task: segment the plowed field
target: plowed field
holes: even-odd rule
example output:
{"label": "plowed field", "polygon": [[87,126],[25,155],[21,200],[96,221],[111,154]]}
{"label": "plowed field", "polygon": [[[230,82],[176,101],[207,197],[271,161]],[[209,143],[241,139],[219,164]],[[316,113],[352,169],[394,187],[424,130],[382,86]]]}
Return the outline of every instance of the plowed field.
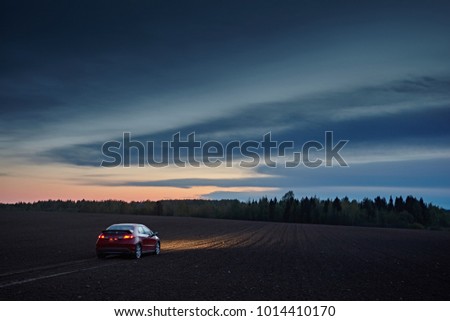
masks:
{"label": "plowed field", "polygon": [[[65,213],[5,212],[0,214],[1,234],[0,299],[5,300],[450,300],[450,232],[311,225],[224,220],[109,214]],[[99,232],[111,224],[122,222],[141,222],[160,234],[162,251],[159,256],[149,255],[137,260],[119,257],[109,257],[101,261],[95,257],[95,242]]]}

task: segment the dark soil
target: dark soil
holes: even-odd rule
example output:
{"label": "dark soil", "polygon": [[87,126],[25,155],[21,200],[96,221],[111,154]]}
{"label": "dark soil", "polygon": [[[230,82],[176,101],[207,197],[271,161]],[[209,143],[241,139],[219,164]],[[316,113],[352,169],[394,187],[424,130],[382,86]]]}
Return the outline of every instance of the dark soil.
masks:
{"label": "dark soil", "polygon": [[[0,214],[1,233],[0,300],[450,300],[450,232],[311,225],[133,215],[70,213],[6,212]],[[95,257],[95,243],[98,234],[109,225],[122,222],[141,222],[160,233],[162,250],[159,256],[149,255],[137,260],[119,257],[109,257],[101,261]]]}

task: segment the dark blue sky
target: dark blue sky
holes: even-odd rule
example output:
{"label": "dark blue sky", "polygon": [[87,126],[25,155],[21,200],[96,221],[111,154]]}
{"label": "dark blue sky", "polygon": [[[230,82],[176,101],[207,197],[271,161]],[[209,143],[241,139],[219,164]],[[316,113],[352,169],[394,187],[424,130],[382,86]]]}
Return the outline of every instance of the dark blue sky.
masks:
{"label": "dark blue sky", "polygon": [[[141,188],[134,198],[210,197],[214,198],[278,196],[290,189],[301,195],[365,197],[411,194],[450,208],[450,58],[450,4],[446,1],[320,1],[2,1],[0,5],[0,135],[2,201],[32,200],[40,198],[117,198],[132,199],[131,188]],[[276,140],[293,140],[297,146],[311,139],[323,140],[324,131],[332,130],[336,138],[349,140],[343,153],[350,166],[346,168],[295,169],[258,167],[254,169],[229,171],[173,168],[170,172],[145,168],[113,171],[99,168],[102,142],[119,138],[125,130],[141,140],[167,140],[178,131],[186,135],[194,130],[202,141],[213,139],[220,141],[259,139],[270,131]]]}

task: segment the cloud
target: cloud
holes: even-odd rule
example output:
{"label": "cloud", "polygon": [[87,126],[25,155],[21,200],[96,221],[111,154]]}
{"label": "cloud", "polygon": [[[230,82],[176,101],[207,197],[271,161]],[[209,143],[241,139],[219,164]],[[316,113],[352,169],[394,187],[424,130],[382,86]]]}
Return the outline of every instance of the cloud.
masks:
{"label": "cloud", "polygon": [[206,186],[229,187],[272,187],[270,186],[265,186],[264,181],[268,181],[268,178],[260,177],[254,177],[256,178],[232,179],[198,179],[196,178],[178,179],[158,180],[154,181],[133,181],[123,182],[107,183],[107,185],[112,186],[161,186],[168,187],[187,188],[191,188],[195,186]]}
{"label": "cloud", "polygon": [[448,95],[448,90],[450,87],[450,79],[446,78],[423,76],[424,77],[419,77],[408,79],[394,83],[386,87],[386,91],[393,91],[401,93],[408,93],[416,95],[419,94],[440,93],[441,94]]}
{"label": "cloud", "polygon": [[99,167],[101,163],[102,159],[101,148],[101,144],[97,145],[97,144],[84,145],[78,144],[80,145],[70,145],[67,147],[56,148],[38,153],[33,159],[34,161],[42,163],[61,163],[74,165],[78,166],[82,166]]}
{"label": "cloud", "polygon": [[356,146],[353,148],[342,152],[342,155],[346,161],[350,166],[360,164],[391,162],[405,162],[416,161],[439,160],[446,160],[450,159],[450,150],[444,143],[440,146],[433,146],[425,144],[414,144],[411,142],[407,142],[399,146],[379,146],[375,145],[363,146]]}
{"label": "cloud", "polygon": [[236,199],[241,201],[256,200],[263,197],[273,198],[275,197],[280,198],[287,190],[285,191],[278,189],[274,190],[260,191],[232,191],[220,190],[209,193],[203,194],[201,198],[217,200],[228,199]]}
{"label": "cloud", "polygon": [[221,190],[225,188],[251,188],[270,189],[277,188],[283,190],[297,189],[306,190],[313,194],[321,195],[323,186],[327,186],[330,191],[340,192],[341,186],[353,186],[357,192],[357,186],[371,186],[379,190],[385,187],[397,187],[422,189],[433,188],[448,188],[448,182],[450,178],[450,174],[447,169],[449,157],[440,159],[427,159],[387,162],[358,163],[345,168],[341,167],[326,168],[322,167],[314,169],[302,167],[287,169],[283,167],[271,168],[261,165],[254,171],[242,170],[235,177],[227,178],[225,174],[221,177],[209,178],[215,173],[213,169],[210,174],[205,174],[201,177],[195,177],[195,170],[186,179],[185,172],[181,171],[177,174],[173,174],[171,179],[151,179],[151,173],[143,177],[149,169],[135,168],[132,180],[124,174],[122,177],[90,177],[94,179],[80,178],[84,184],[96,186],[155,187],[171,187],[185,189],[206,186],[214,186]]}
{"label": "cloud", "polygon": [[[180,132],[183,140],[189,133],[196,132],[196,139],[203,141],[216,140],[224,145],[231,140],[236,139],[240,141],[251,140],[261,141],[264,134],[271,131],[274,139],[294,141],[298,149],[306,141],[314,139],[322,142],[325,131],[333,130],[337,139],[346,139],[351,140],[346,149],[352,148],[356,155],[365,153],[369,159],[374,146],[382,144],[392,149],[405,150],[412,150],[418,146],[427,144],[429,148],[439,148],[447,143],[450,132],[447,122],[450,117],[450,80],[446,78],[419,77],[381,84],[377,86],[354,88],[350,90],[338,92],[328,92],[284,100],[247,105],[240,108],[234,108],[230,115],[209,118],[178,127],[173,128],[141,135],[132,133],[132,139],[142,142],[153,141],[157,147],[164,141],[169,141],[176,132]],[[70,145],[49,149],[38,153],[42,158],[50,161],[87,166],[98,166],[102,160],[101,149],[104,140],[91,143]],[[410,88],[417,86],[421,88],[418,93]],[[378,154],[373,160],[383,161]],[[155,157],[160,157],[158,147]],[[118,136],[115,140],[122,141]]]}

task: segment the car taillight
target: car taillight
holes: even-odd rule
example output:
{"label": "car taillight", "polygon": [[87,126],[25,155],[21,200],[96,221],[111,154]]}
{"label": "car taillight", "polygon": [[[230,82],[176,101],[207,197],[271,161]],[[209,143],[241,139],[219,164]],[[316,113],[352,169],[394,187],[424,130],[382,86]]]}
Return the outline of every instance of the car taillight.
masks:
{"label": "car taillight", "polygon": [[101,234],[97,237],[100,239],[104,239],[106,237],[102,234]]}
{"label": "car taillight", "polygon": [[124,235],[124,237],[122,238],[127,239],[132,239],[135,237],[132,235]]}

